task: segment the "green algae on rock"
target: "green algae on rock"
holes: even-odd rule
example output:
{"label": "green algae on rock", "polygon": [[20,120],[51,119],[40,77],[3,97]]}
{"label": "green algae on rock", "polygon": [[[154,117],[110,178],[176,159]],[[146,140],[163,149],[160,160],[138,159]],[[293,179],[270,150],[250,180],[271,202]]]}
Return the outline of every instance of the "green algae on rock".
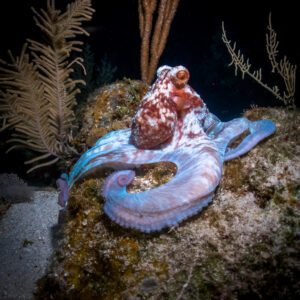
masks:
{"label": "green algae on rock", "polygon": [[[85,179],[74,188],[70,199],[68,219],[65,225],[65,238],[62,245],[54,259],[52,267],[40,287],[41,298],[53,297],[83,299],[237,299],[245,298],[292,299],[300,296],[299,270],[300,188],[300,136],[299,127],[300,111],[274,108],[255,108],[244,113],[251,120],[268,118],[276,122],[277,130],[275,134],[242,157],[225,163],[222,181],[215,194],[213,203],[199,214],[183,223],[178,227],[151,234],[146,234],[120,227],[108,219],[102,211],[101,185],[107,174]],[[164,164],[151,167],[146,166],[138,170],[138,177],[129,190],[136,191],[156,186],[170,179],[176,171],[172,165]]]}
{"label": "green algae on rock", "polygon": [[82,127],[76,139],[75,143],[86,146],[92,146],[97,140],[110,131],[131,127],[131,120],[141,100],[148,88],[147,84],[137,80],[124,79],[110,85],[106,85],[97,90],[89,97],[87,105],[81,115],[83,116],[81,121]]}

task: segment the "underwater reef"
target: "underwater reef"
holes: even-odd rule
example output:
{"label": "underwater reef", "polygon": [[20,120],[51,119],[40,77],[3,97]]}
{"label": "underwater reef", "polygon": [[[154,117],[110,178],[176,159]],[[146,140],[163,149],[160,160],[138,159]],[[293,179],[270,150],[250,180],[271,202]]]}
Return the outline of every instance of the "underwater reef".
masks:
{"label": "underwater reef", "polygon": [[[290,110],[286,108],[254,108],[243,113],[249,120],[270,119],[276,123],[276,133],[258,145],[244,156],[225,163],[221,182],[215,193],[213,201],[205,210],[176,227],[157,233],[147,234],[121,227],[110,220],[103,212],[103,199],[101,195],[101,187],[110,170],[106,170],[93,175],[76,184],[72,189],[65,223],[63,225],[64,236],[53,257],[53,261],[47,275],[40,280],[36,299],[250,299],[294,299],[300,297],[300,257],[300,132],[299,128],[300,114],[299,110]],[[98,138],[105,134],[102,124],[104,114],[108,115],[108,131],[128,126],[125,121],[130,113],[121,111],[128,106],[134,112],[135,106],[111,105],[119,102],[112,99],[121,99],[117,97],[104,102],[96,96],[90,106],[94,108],[86,112],[85,117],[91,121],[82,132],[81,142],[90,145]],[[136,171],[137,175],[129,189],[134,192],[152,188],[168,181],[177,172],[172,164],[161,163],[150,166],[142,166]],[[104,103],[111,103],[108,109]],[[116,108],[120,115],[115,115]],[[99,94],[104,93],[104,88]]]}

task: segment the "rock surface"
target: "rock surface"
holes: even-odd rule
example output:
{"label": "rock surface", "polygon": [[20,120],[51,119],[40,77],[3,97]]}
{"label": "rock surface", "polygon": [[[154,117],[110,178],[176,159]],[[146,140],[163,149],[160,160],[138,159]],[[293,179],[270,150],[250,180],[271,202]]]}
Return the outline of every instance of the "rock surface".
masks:
{"label": "rock surface", "polygon": [[[55,256],[48,274],[40,283],[39,298],[44,299],[56,298],[97,299],[295,299],[300,297],[300,260],[299,256],[300,244],[300,112],[285,109],[273,109],[255,108],[244,113],[251,120],[267,118],[275,121],[277,128],[276,134],[264,141],[243,157],[227,162],[224,166],[222,182],[216,191],[213,202],[203,211],[176,227],[157,233],[145,234],[123,228],[110,221],[104,214],[102,209],[103,201],[99,192],[103,179],[107,175],[86,179],[75,187],[70,198],[68,216],[65,226],[65,238],[61,249]],[[168,180],[174,174],[174,169],[166,164],[152,167],[142,167],[138,172],[138,177],[131,187],[131,191],[154,187]]]}
{"label": "rock surface", "polygon": [[86,150],[86,147],[93,146],[97,140],[112,130],[117,130],[123,128],[131,127],[131,119],[134,115],[137,108],[148,88],[146,84],[141,81],[135,80],[125,79],[109,85],[106,85],[97,90],[89,97],[88,102],[83,111],[82,114],[80,123],[82,124],[81,129],[74,142],[76,145],[83,145],[82,148]]}

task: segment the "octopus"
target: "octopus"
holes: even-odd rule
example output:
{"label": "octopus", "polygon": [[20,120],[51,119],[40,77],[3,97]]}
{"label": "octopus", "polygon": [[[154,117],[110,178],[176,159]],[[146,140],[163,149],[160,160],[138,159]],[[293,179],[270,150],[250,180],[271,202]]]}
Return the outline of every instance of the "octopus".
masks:
{"label": "octopus", "polygon": [[[59,204],[66,206],[70,190],[78,180],[101,168],[112,168],[117,170],[105,179],[102,189],[102,194],[105,200],[104,211],[109,218],[123,227],[132,228],[146,233],[163,230],[163,228],[176,226],[184,220],[198,213],[212,201],[214,193],[221,180],[223,163],[245,154],[261,141],[275,132],[276,128],[274,123],[270,120],[251,121],[246,118],[237,118],[227,122],[222,122],[214,114],[210,113],[200,95],[187,84],[190,76],[188,69],[183,66],[161,66],[157,72],[157,78],[142,100],[133,119],[131,128],[111,132],[98,140],[95,145],[83,154],[79,159],[68,176],[65,174],[56,181],[60,191],[59,198]],[[176,165],[176,174],[166,183],[158,187],[141,192],[129,193],[126,188],[133,180],[135,176],[134,169],[143,164],[151,164],[160,162],[170,162]]]}

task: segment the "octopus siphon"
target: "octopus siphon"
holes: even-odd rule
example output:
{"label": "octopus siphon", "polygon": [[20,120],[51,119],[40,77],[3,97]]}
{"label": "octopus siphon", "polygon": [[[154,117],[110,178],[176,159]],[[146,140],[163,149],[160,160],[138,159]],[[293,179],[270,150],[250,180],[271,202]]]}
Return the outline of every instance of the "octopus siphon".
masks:
{"label": "octopus siphon", "polygon": [[[214,192],[221,180],[223,162],[241,156],[250,150],[258,143],[275,132],[276,128],[274,123],[270,120],[260,120],[252,122],[245,118],[239,118],[226,122],[221,122],[214,114],[210,113],[200,96],[187,84],[190,76],[189,72],[184,66],[161,66],[157,72],[157,78],[142,100],[133,119],[131,128],[111,132],[98,140],[95,145],[83,154],[79,159],[68,176],[64,174],[56,181],[60,191],[59,198],[59,204],[65,208],[67,204],[69,192],[76,181],[100,168],[112,168],[117,170],[106,179],[102,189],[102,194],[105,199],[104,208],[105,213],[115,222],[124,227],[133,228],[143,232],[151,232],[158,231],[164,228],[175,226],[189,217],[198,213],[212,201]],[[158,163],[159,162],[170,162],[175,164],[177,168],[175,176],[168,182],[156,188],[141,192],[133,193],[128,193],[126,188],[133,180],[135,176],[134,168],[142,164]],[[242,135],[247,134],[237,146],[229,147]]]}

